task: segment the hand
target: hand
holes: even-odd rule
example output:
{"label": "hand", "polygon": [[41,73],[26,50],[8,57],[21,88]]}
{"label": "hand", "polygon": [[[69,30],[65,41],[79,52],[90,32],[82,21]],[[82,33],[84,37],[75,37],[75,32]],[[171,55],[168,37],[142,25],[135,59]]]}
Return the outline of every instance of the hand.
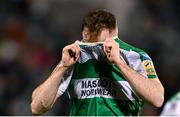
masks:
{"label": "hand", "polygon": [[64,47],[62,52],[62,56],[61,63],[64,67],[69,67],[76,63],[80,56],[80,47],[76,42],[72,44]]}
{"label": "hand", "polygon": [[107,37],[105,41],[104,40],[103,49],[108,59],[111,63],[116,65],[119,61],[121,61],[119,49],[119,44],[116,42],[115,41],[112,37]]}

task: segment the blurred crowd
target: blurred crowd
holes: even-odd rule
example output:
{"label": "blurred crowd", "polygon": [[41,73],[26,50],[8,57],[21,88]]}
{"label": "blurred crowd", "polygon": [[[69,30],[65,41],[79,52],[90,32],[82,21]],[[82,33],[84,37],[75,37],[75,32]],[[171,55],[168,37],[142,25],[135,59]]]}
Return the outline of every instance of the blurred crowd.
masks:
{"label": "blurred crowd", "polygon": [[[76,1],[72,0],[0,0],[0,115],[31,115],[30,107],[32,91],[49,76],[55,65],[60,61],[61,55],[61,51],[64,46],[73,42],[76,40],[81,40],[81,27],[82,19],[88,12],[98,8],[104,8],[114,13],[117,17],[119,29],[119,37],[126,42],[144,50],[152,57],[157,73],[165,89],[165,102],[175,93],[180,89],[179,83],[180,83],[179,75],[180,65],[180,45],[179,47],[180,41],[180,25],[178,21],[180,21],[179,6],[179,0],[134,0],[133,2],[129,0],[94,0],[88,1],[80,0]],[[52,109],[44,115],[68,115],[69,111],[69,102],[67,93],[65,93]],[[148,105],[145,105],[142,112],[142,115],[160,115],[162,108],[158,109],[153,108]],[[120,7],[124,5],[128,7]]]}

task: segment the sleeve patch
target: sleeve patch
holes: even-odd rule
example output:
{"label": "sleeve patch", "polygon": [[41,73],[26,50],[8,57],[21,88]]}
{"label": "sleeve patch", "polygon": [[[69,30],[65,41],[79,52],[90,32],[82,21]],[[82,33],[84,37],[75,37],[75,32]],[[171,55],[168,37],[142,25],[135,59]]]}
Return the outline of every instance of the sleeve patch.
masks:
{"label": "sleeve patch", "polygon": [[153,64],[151,60],[144,60],[143,63],[144,68],[148,76],[149,75],[156,75],[156,74]]}

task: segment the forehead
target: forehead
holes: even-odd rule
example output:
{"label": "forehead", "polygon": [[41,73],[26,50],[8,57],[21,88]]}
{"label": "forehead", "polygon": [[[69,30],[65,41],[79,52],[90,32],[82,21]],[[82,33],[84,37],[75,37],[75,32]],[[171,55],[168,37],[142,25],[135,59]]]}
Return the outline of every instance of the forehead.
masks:
{"label": "forehead", "polygon": [[[89,31],[88,27],[84,27],[82,31],[83,32],[89,32]],[[116,29],[111,29],[110,32],[116,31],[117,33],[118,31],[118,29],[117,24],[115,28]],[[110,30],[106,28],[105,28],[103,29]],[[103,30],[102,28],[101,32]]]}

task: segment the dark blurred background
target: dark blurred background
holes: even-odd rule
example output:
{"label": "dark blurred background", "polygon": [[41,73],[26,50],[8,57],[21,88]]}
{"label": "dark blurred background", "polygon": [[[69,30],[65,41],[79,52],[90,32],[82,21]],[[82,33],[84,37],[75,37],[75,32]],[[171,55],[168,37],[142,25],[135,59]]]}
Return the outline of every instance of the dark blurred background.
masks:
{"label": "dark blurred background", "polygon": [[[180,89],[180,79],[178,79],[180,70],[180,38],[180,13],[179,0],[85,0],[16,0],[0,0],[0,115],[31,115],[30,107],[32,91],[41,83],[45,80],[59,61],[61,57],[61,51],[64,46],[73,42],[76,40],[81,40],[81,27],[82,19],[88,12],[97,9],[104,8],[115,14],[118,21],[119,33],[119,37],[126,42],[144,50],[150,55],[153,60],[157,73],[165,89],[165,102],[176,92]],[[68,115],[69,111],[69,103],[67,94],[65,93],[50,111],[44,115]],[[149,105],[145,104],[143,109],[141,115],[159,115],[162,109],[153,108]]]}

